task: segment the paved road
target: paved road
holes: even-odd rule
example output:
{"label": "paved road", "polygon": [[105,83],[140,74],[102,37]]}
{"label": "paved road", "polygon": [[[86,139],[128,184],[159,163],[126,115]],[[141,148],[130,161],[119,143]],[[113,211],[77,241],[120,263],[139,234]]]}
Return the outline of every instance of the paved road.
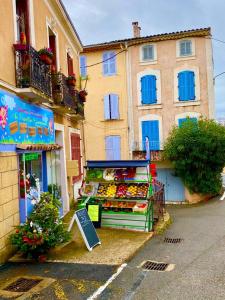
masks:
{"label": "paved road", "polygon": [[[149,242],[128,265],[123,271],[103,293],[98,299],[104,300],[108,299],[112,300],[117,299],[132,300],[153,300],[157,299],[164,300],[176,300],[225,299],[225,201],[220,201],[216,199],[211,202],[191,207],[170,207],[168,209],[173,218],[174,222],[164,235],[156,237]],[[158,261],[175,264],[175,269],[170,272],[144,271],[138,267],[144,260],[149,260]],[[180,238],[185,239],[179,244],[168,244],[163,242],[165,237]]]}
{"label": "paved road", "polygon": [[[215,200],[197,206],[189,207],[182,206],[176,207],[169,207],[168,209],[174,221],[170,228],[163,235],[155,237],[147,243],[145,247],[132,259],[119,275],[102,293],[97,299],[102,300],[153,300],[157,299],[162,300],[190,300],[225,299],[225,201]],[[4,280],[13,276],[32,275],[55,278],[57,281],[50,286],[39,293],[32,296],[28,300],[49,300],[86,299],[91,295],[111,277],[116,271],[116,267],[72,264],[40,264],[7,264],[0,271],[0,283]],[[139,266],[145,260],[161,261],[162,262],[175,264],[174,270],[169,272],[143,271]],[[164,237],[181,238],[184,240],[179,244],[170,244],[164,243]]]}

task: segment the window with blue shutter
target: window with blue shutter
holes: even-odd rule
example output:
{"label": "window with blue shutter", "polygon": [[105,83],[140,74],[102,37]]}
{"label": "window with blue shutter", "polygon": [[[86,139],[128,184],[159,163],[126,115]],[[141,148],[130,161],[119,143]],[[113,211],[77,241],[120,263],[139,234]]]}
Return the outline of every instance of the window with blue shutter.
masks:
{"label": "window with blue shutter", "polygon": [[182,118],[178,119],[178,126],[181,127],[183,123],[187,121],[188,120],[190,120],[197,123],[197,118],[195,117],[191,118]]}
{"label": "window with blue shutter", "polygon": [[184,41],[180,41],[180,56],[187,56],[192,55],[192,41],[190,40],[182,40]]}
{"label": "window with blue shutter", "polygon": [[103,52],[103,75],[115,75],[116,73],[116,59],[115,52],[113,51]]}
{"label": "window with blue shutter", "polygon": [[184,101],[195,100],[195,75],[193,71],[183,71],[178,73],[178,90],[179,98],[178,96],[179,101]]}
{"label": "window with blue shutter", "polygon": [[104,97],[104,112],[105,120],[114,120],[119,119],[119,99],[118,95],[114,94],[109,94],[105,96]]}
{"label": "window with blue shutter", "polygon": [[80,71],[81,77],[86,77],[87,75],[87,70],[86,65],[87,67],[87,61],[86,63],[87,59],[86,56],[82,55],[81,57],[80,55]]}
{"label": "window with blue shutter", "polygon": [[159,121],[157,120],[152,120],[148,121],[142,121],[142,149],[145,150],[146,150],[146,144],[145,146],[146,137],[148,137],[150,150],[160,150],[159,130]]}
{"label": "window with blue shutter", "polygon": [[141,78],[141,103],[144,104],[152,104],[157,103],[157,95],[156,80],[157,80],[155,75],[146,75]]}
{"label": "window with blue shutter", "polygon": [[121,137],[119,136],[106,136],[105,139],[106,158],[106,160],[120,160],[121,158]]}

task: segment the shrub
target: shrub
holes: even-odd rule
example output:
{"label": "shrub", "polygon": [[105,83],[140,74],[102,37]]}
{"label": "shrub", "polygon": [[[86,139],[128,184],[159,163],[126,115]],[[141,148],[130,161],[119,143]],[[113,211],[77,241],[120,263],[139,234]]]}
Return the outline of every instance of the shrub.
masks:
{"label": "shrub", "polygon": [[176,127],[173,128],[165,145],[164,157],[172,162],[175,169],[175,174],[180,177],[191,193],[210,194],[217,194],[220,190],[222,185],[221,178],[221,173],[225,163],[225,127],[216,123],[215,121],[211,120],[201,119],[196,123],[189,119],[180,126],[180,128]]}
{"label": "shrub", "polygon": [[36,204],[34,209],[30,216],[24,224],[17,226],[15,233],[11,235],[11,240],[12,244],[16,246],[18,250],[24,254],[29,257],[37,258],[42,254],[47,252],[51,248],[56,246],[69,240],[70,235],[65,229],[62,221],[59,216],[59,209],[61,205],[60,201],[54,197],[49,193],[43,193],[39,202]]}

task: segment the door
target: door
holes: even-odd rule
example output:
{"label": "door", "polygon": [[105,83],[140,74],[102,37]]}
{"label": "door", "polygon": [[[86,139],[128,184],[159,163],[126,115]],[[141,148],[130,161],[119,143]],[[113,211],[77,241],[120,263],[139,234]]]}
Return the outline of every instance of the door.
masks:
{"label": "door", "polygon": [[172,169],[157,169],[157,179],[165,185],[165,198],[166,202],[180,202],[185,201],[184,186],[184,185],[180,178],[174,175],[174,170]]}
{"label": "door", "polygon": [[52,71],[56,71],[57,69],[57,60],[56,45],[56,37],[52,30],[49,27],[49,48],[52,50],[53,54],[53,61],[51,66],[52,70]]}

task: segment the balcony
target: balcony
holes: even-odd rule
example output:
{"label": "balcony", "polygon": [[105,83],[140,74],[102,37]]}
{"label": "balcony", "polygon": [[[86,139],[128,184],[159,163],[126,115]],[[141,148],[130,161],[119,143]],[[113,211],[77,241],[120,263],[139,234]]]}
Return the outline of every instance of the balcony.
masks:
{"label": "balcony", "polygon": [[[163,155],[162,157],[163,151],[163,143],[161,143],[157,141],[151,141],[149,142],[150,152],[150,160],[154,162],[155,161],[162,161],[163,159]],[[132,146],[133,159],[145,159],[146,155],[146,151],[144,146],[143,143],[138,142],[134,142]]]}
{"label": "balcony", "polygon": [[17,93],[26,98],[31,99],[35,102],[52,102],[52,92],[51,81],[50,66],[46,64],[41,60],[37,51],[33,47],[26,45],[14,45],[15,55],[16,79]]}
{"label": "balcony", "polygon": [[68,81],[66,76],[60,72],[53,74],[52,75],[52,95],[54,102],[52,108],[56,111],[62,114],[68,114],[71,119],[75,121],[78,120],[84,119],[84,104],[81,97],[79,92],[75,89],[75,86],[71,85],[68,84]]}

